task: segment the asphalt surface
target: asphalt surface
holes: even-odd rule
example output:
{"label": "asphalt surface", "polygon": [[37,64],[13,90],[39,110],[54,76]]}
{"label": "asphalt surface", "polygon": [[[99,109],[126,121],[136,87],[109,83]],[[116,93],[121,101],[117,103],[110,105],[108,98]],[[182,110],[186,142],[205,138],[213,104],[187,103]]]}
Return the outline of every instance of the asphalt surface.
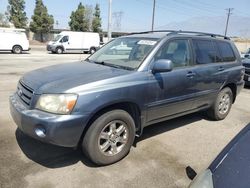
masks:
{"label": "asphalt surface", "polygon": [[8,53],[0,53],[0,145],[0,187],[22,188],[31,187],[41,188],[62,187],[146,187],[187,187],[190,182],[185,173],[185,168],[190,165],[199,173],[209,165],[210,163],[229,141],[245,126],[250,122],[250,89],[246,88],[241,92],[232,108],[230,113],[226,119],[218,122],[209,120],[201,113],[197,113],[158,124],[146,128],[142,137],[138,139],[135,145],[127,156],[121,161],[115,164],[104,167],[97,167],[91,163],[88,159],[83,156],[80,150],[74,150],[70,148],[64,148],[42,143],[33,139],[28,137],[18,130],[10,115],[9,110],[8,98],[16,89],[16,85],[19,79],[24,73],[41,67],[63,63],[69,63],[83,59],[87,56],[83,54],[65,54],[61,55],[49,54],[41,48],[35,48],[27,54],[15,55]]}

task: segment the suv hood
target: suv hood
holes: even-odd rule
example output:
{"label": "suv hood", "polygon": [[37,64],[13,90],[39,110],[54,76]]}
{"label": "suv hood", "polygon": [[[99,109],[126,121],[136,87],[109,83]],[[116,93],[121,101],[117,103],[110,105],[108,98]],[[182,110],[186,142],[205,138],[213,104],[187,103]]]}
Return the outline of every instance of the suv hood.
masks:
{"label": "suv hood", "polygon": [[77,62],[75,63],[71,63],[56,65],[43,68],[32,71],[25,74],[21,80],[24,84],[33,89],[35,94],[50,93],[62,93],[75,87],[90,83],[95,82],[128,74],[133,73],[133,71],[124,70],[92,63],[84,62]]}

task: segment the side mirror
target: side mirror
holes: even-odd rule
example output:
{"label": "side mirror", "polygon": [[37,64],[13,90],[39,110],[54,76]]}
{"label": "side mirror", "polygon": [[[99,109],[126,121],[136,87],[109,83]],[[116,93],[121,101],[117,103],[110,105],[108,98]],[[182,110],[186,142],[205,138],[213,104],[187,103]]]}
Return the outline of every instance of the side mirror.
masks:
{"label": "side mirror", "polygon": [[171,60],[165,59],[160,59],[156,61],[155,61],[152,71],[153,74],[163,72],[169,72],[173,70],[173,64]]}

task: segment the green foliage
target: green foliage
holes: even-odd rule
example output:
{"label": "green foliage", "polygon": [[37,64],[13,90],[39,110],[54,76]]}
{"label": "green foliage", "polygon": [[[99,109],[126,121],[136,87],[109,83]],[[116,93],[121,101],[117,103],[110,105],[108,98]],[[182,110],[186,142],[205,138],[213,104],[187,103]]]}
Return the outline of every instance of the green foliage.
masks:
{"label": "green foliage", "polygon": [[44,5],[42,0],[36,0],[36,5],[34,11],[34,15],[32,16],[32,20],[30,24],[30,29],[32,32],[41,34],[41,41],[43,41],[42,35],[43,33],[47,33],[51,31],[51,29],[53,29],[54,20],[52,15],[49,15],[48,12],[47,7]]}
{"label": "green foliage", "polygon": [[69,25],[71,30],[74,31],[89,31],[89,24],[86,18],[85,13],[85,7],[81,4],[83,3],[79,3],[78,8],[77,7],[76,11],[72,11],[70,18],[70,20]]}
{"label": "green foliage", "polygon": [[24,12],[25,6],[25,1],[23,0],[8,0],[9,4],[7,8],[7,9],[9,16],[9,21],[14,24],[15,27],[18,28],[26,28],[27,26],[27,18],[25,10]]}
{"label": "green foliage", "polygon": [[96,4],[95,9],[95,11],[93,15],[94,16],[92,22],[92,31],[94,32],[98,32],[98,33],[102,32],[101,25],[100,9],[99,4]]}

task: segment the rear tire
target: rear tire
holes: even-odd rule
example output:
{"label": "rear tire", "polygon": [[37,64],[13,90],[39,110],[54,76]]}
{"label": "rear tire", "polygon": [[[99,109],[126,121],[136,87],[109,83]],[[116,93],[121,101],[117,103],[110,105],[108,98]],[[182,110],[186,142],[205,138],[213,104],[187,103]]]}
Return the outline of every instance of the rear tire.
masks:
{"label": "rear tire", "polygon": [[208,115],[211,119],[216,120],[222,120],[227,116],[230,111],[232,105],[233,99],[233,95],[232,90],[228,87],[224,87],[219,93],[214,104],[213,105],[207,112]]}
{"label": "rear tire", "polygon": [[18,45],[17,45],[12,48],[12,52],[16,54],[21,54],[22,52],[22,47]]}
{"label": "rear tire", "polygon": [[135,124],[133,119],[126,111],[122,110],[112,110],[102,115],[95,120],[89,128],[86,133],[83,139],[82,146],[83,151],[91,160],[93,162],[98,165],[106,165],[114,163],[120,160],[127,155],[134,141],[135,135]]}

